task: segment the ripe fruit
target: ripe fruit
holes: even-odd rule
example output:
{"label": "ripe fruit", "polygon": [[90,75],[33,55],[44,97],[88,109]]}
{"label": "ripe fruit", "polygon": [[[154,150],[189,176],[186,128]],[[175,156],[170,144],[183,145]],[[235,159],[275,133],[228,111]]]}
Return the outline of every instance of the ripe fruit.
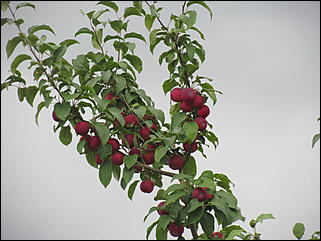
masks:
{"label": "ripe fruit", "polygon": [[147,144],[146,146],[146,150],[154,150],[156,148],[154,144]]}
{"label": "ripe fruit", "polygon": [[182,100],[181,93],[182,89],[180,88],[175,88],[171,91],[170,96],[172,101],[179,102]]}
{"label": "ripe fruit", "polygon": [[198,144],[195,142],[191,143],[191,144],[187,142],[186,141],[183,145],[184,150],[187,152],[192,153],[196,151],[198,147]]}
{"label": "ripe fruit", "polygon": [[152,192],[154,187],[154,183],[150,180],[145,180],[141,182],[140,187],[141,191],[145,193],[150,193]]}
{"label": "ripe fruit", "polygon": [[55,112],[53,110],[52,115],[52,117],[55,121],[59,122],[60,120],[57,116]]}
{"label": "ripe fruit", "polygon": [[75,127],[75,130],[77,134],[82,135],[83,135],[83,136],[87,134],[90,128],[90,124],[88,122],[84,121],[81,121],[77,123]]}
{"label": "ripe fruit", "polygon": [[149,151],[145,153],[144,153],[142,157],[143,157],[143,159],[147,165],[154,163],[155,159],[154,158],[155,152],[153,151]]}
{"label": "ripe fruit", "polygon": [[208,106],[204,105],[197,111],[197,116],[200,117],[206,118],[210,113],[210,110]]}
{"label": "ripe fruit", "polygon": [[199,202],[202,202],[206,200],[214,198],[213,197],[213,195],[207,192],[207,188],[195,188],[192,193],[192,198],[197,199],[198,199]]}
{"label": "ripe fruit", "polygon": [[148,126],[144,126],[139,132],[139,133],[144,140],[146,140],[150,139],[149,134],[150,136],[150,128],[149,130]]}
{"label": "ripe fruit", "polygon": [[181,100],[185,101],[189,101],[189,102],[193,101],[193,100],[196,96],[198,92],[192,88],[186,88],[182,90],[181,93]]}
{"label": "ripe fruit", "polygon": [[[157,210],[158,214],[161,216],[165,215],[169,215],[169,212],[166,210],[164,209],[160,209],[162,210]],[[158,207],[160,207],[164,206],[166,202],[164,201],[160,203],[159,203]]]}
{"label": "ripe fruit", "polygon": [[194,108],[198,108],[197,109],[202,107],[204,104],[204,98],[202,96],[199,95],[195,96],[195,97],[192,102]]}
{"label": "ripe fruit", "polygon": [[213,232],[211,235],[212,238],[216,238],[216,237],[220,239],[223,237],[223,234],[219,232]]}
{"label": "ripe fruit", "polygon": [[103,163],[103,160],[101,159],[99,154],[96,154],[95,158],[95,162],[100,165],[101,164]]}
{"label": "ripe fruit", "polygon": [[123,137],[126,138],[122,140],[122,144],[125,146],[132,148],[134,145],[134,135],[132,134],[127,134]]}
{"label": "ripe fruit", "polygon": [[130,114],[126,115],[124,119],[126,124],[126,126],[133,125],[137,125],[139,122],[138,118],[133,114]]}
{"label": "ripe fruit", "polygon": [[110,138],[107,143],[111,145],[112,147],[112,152],[115,152],[119,150],[120,146],[120,145],[118,140],[114,138]]}
{"label": "ripe fruit", "polygon": [[157,124],[153,123],[152,122],[152,126],[150,128],[154,130],[155,131],[159,130],[158,129]]}
{"label": "ripe fruit", "polygon": [[109,100],[111,100],[115,98],[114,94],[112,93],[108,93],[105,97],[104,99]]}
{"label": "ripe fruit", "polygon": [[180,101],[180,106],[181,110],[183,110],[185,112],[189,112],[193,110],[193,106],[190,102],[186,101],[182,101],[181,103]]}
{"label": "ripe fruit", "polygon": [[175,223],[177,222],[173,222],[169,225],[168,229],[170,233],[173,237],[178,237],[182,235],[184,231],[184,227],[183,225],[179,225],[179,226]]}
{"label": "ripe fruit", "polygon": [[135,172],[138,173],[143,171],[143,167],[139,166],[134,166]]}
{"label": "ripe fruit", "polygon": [[135,154],[140,155],[140,150],[137,148],[136,147],[132,148],[129,152],[129,155],[134,155]]}
{"label": "ripe fruit", "polygon": [[196,122],[198,126],[200,131],[202,131],[206,129],[207,125],[207,121],[202,117],[196,117],[194,121]]}
{"label": "ripe fruit", "polygon": [[99,137],[97,136],[91,136],[93,137],[89,137],[87,140],[89,149],[93,150],[93,151],[97,150],[99,146],[101,143],[101,141]]}
{"label": "ripe fruit", "polygon": [[113,164],[118,165],[122,165],[123,163],[124,154],[119,152],[115,152],[117,153],[112,154],[111,159]]}
{"label": "ripe fruit", "polygon": [[168,164],[170,168],[174,170],[178,170],[182,168],[183,167],[185,162],[183,158],[179,155],[173,155],[173,157],[172,155],[168,161]]}

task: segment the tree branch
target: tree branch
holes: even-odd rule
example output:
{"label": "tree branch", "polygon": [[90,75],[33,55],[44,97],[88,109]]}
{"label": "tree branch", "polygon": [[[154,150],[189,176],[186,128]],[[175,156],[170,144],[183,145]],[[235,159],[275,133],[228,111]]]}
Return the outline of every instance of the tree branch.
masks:
{"label": "tree branch", "polygon": [[139,164],[146,169],[151,171],[154,172],[159,173],[166,176],[172,177],[176,175],[176,174],[171,172],[163,171],[159,169],[154,168],[142,163]]}

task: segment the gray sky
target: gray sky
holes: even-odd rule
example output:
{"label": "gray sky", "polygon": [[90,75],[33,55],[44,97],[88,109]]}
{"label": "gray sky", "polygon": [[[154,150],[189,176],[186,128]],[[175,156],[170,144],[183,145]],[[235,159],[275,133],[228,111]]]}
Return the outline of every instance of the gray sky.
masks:
{"label": "gray sky", "polygon": [[[320,131],[319,124],[316,120],[320,113],[320,2],[277,2],[207,2],[214,12],[214,18],[210,22],[208,13],[199,6],[192,7],[198,11],[197,25],[205,34],[207,40],[201,41],[208,55],[199,73],[214,78],[213,86],[224,93],[218,100],[217,106],[211,108],[210,122],[214,124],[214,131],[220,139],[219,149],[207,148],[208,160],[197,154],[198,172],[208,169],[227,174],[236,185],[233,191],[237,198],[246,222],[237,222],[248,230],[248,221],[262,213],[273,213],[277,220],[269,220],[257,226],[257,231],[262,233],[262,239],[293,239],[292,228],[297,221],[306,225],[306,238],[320,228],[320,143],[311,150],[311,140],[314,134]],[[114,179],[106,191],[99,181],[97,173],[76,150],[77,137],[68,147],[63,146],[52,129],[54,123],[51,117],[52,108],[40,112],[38,128],[34,121],[36,109],[18,101],[15,87],[1,93],[1,239],[144,239],[147,227],[157,218],[157,214],[151,215],[145,224],[143,220],[150,206],[158,205],[152,199],[158,188],[150,195],[136,191],[132,202]],[[55,30],[57,37],[48,34],[49,39],[58,42],[72,37],[77,30],[88,25],[87,19],[81,16],[79,9],[87,11],[97,9],[94,2],[40,2],[36,3],[36,11],[30,8],[21,9],[20,16],[25,19],[24,31],[31,25],[48,24]],[[160,86],[168,75],[165,65],[158,67],[158,56],[164,47],[157,47],[153,57],[142,42],[137,42],[137,54],[143,59],[144,65],[138,83],[153,99],[158,107],[167,113],[169,109],[169,96],[164,96]],[[6,42],[18,33],[12,25],[1,28],[1,82],[7,77],[10,66],[5,51]],[[66,54],[68,60],[92,49],[87,35],[79,35],[80,45],[71,47]],[[171,12],[179,13],[181,2],[162,2],[158,5],[164,7],[162,18],[166,22]],[[143,25],[142,18],[133,17],[128,29],[139,32],[147,37],[148,32]],[[32,75],[26,71],[26,64],[22,64],[23,76],[32,84]],[[120,6],[129,6],[130,2],[119,2]],[[24,52],[23,47],[19,46],[16,53]],[[40,102],[40,98],[36,98],[35,103]],[[151,237],[156,237],[153,231]]]}

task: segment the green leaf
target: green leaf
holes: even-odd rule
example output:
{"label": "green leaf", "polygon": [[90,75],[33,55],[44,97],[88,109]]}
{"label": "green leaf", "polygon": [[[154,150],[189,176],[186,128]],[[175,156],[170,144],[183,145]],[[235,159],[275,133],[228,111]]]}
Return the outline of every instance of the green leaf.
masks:
{"label": "green leaf", "polygon": [[38,92],[38,88],[35,86],[30,86],[26,88],[25,91],[25,96],[28,103],[33,107],[33,103],[36,95]]}
{"label": "green leaf", "polygon": [[171,217],[168,215],[164,215],[160,217],[158,221],[158,225],[160,226],[165,230],[170,222],[171,221]]}
{"label": "green leaf", "polygon": [[53,62],[57,62],[62,59],[62,58],[66,52],[67,48],[67,46],[65,45],[60,46],[57,50],[54,51],[52,58]]}
{"label": "green leaf", "polygon": [[128,60],[133,67],[140,73],[142,70],[142,61],[138,56],[134,55],[132,55],[128,54],[123,57]]}
{"label": "green leaf", "polygon": [[187,224],[188,225],[198,222],[202,217],[204,213],[203,208],[201,207],[199,207],[188,215]]}
{"label": "green leaf", "polygon": [[160,120],[163,124],[165,121],[165,115],[163,111],[159,109],[157,109],[153,107],[149,106],[148,109],[150,112],[156,116],[157,120]]}
{"label": "green leaf", "polygon": [[186,212],[188,213],[192,212],[198,208],[204,205],[203,204],[203,203],[198,201],[198,199],[190,199],[192,200],[188,203],[187,210]]}
{"label": "green leaf", "polygon": [[237,236],[240,237],[244,231],[240,229],[236,229],[238,230],[232,230],[227,237],[226,240],[233,240],[233,238]]}
{"label": "green leaf", "polygon": [[24,100],[25,94],[25,88],[18,88],[17,91],[19,101],[22,102]]}
{"label": "green leaf", "polygon": [[204,41],[205,39],[204,34],[197,28],[193,26],[194,27],[189,28],[192,30],[196,31]]}
{"label": "green leaf", "polygon": [[71,143],[72,139],[72,135],[70,130],[70,126],[66,126],[68,127],[62,127],[59,135],[59,138],[62,143],[67,146],[68,145]]}
{"label": "green leaf", "polygon": [[134,38],[139,39],[145,42],[146,44],[146,41],[144,37],[140,34],[133,32],[125,34],[124,39],[130,38]]}
{"label": "green leaf", "polygon": [[173,88],[178,85],[179,85],[179,83],[172,79],[167,79],[169,80],[164,81],[162,87],[165,94],[165,96],[167,92],[168,92]]}
{"label": "green leaf", "polygon": [[223,188],[227,191],[230,191],[230,184],[233,184],[229,178],[224,174],[220,173],[215,173],[214,176],[215,178],[219,180],[220,181],[216,181],[218,186],[222,187]]}
{"label": "green leaf", "polygon": [[143,119],[144,116],[147,110],[148,109],[144,106],[139,106],[138,108],[134,109],[133,110],[133,111],[139,119]]}
{"label": "green leaf", "polygon": [[21,3],[16,5],[16,9],[18,9],[22,7],[33,7],[31,8],[35,9],[35,5],[34,5],[30,3]]}
{"label": "green leaf", "polygon": [[206,187],[210,189],[215,191],[216,189],[216,185],[214,181],[210,179],[206,179],[202,181],[199,185],[199,187]]}
{"label": "green leaf", "polygon": [[256,222],[261,222],[262,224],[263,220],[268,219],[275,219],[272,214],[261,214],[256,218]]}
{"label": "green leaf", "polygon": [[130,182],[135,172],[133,168],[129,169],[128,168],[124,168],[123,171],[123,176],[122,180],[124,181],[125,187],[126,187],[129,182]]}
{"label": "green leaf", "polygon": [[4,13],[6,11],[9,5],[10,1],[1,1],[1,9]]}
{"label": "green leaf", "polygon": [[38,117],[41,110],[45,105],[45,102],[43,101],[44,102],[40,102],[37,107],[37,111],[35,117],[35,121],[38,126]]}
{"label": "green leaf", "polygon": [[112,74],[111,70],[106,70],[108,71],[102,71],[102,78],[104,82],[104,83],[108,83],[108,81],[109,81]]}
{"label": "green leaf", "polygon": [[158,219],[157,221],[153,223],[150,227],[147,228],[146,236],[146,240],[148,240],[148,238],[151,232],[158,223]]}
{"label": "green leaf", "polygon": [[75,37],[81,34],[89,34],[93,35],[93,31],[85,27],[84,27],[80,29],[75,33]]}
{"label": "green leaf", "polygon": [[136,164],[138,156],[137,154],[133,155],[126,155],[124,158],[124,163],[126,167],[126,168],[130,169],[131,168]]}
{"label": "green leaf", "polygon": [[128,18],[127,17],[132,15],[141,16],[140,12],[134,7],[127,7],[126,9],[125,7],[124,18]]}
{"label": "green leaf", "polygon": [[[157,227],[156,228],[156,239],[159,240],[167,240],[167,230],[163,229],[163,227],[158,223]],[[161,216],[161,218],[163,217],[165,216]]]}
{"label": "green leaf", "polygon": [[18,44],[22,41],[22,38],[20,37],[15,37],[13,38],[7,42],[6,49],[7,54],[7,58],[9,58]]}
{"label": "green leaf", "polygon": [[150,30],[151,29],[154,22],[156,18],[156,16],[149,14],[148,13],[145,17],[145,18],[144,22],[146,27],[149,32]]}
{"label": "green leaf", "polygon": [[112,107],[107,109],[109,110],[108,111],[119,121],[122,126],[126,125],[125,124],[125,122],[123,116],[122,117],[121,112],[118,108]]}
{"label": "green leaf", "polygon": [[106,160],[100,165],[99,172],[99,178],[101,182],[105,188],[108,186],[111,181],[112,177],[112,164],[111,160]]}
{"label": "green leaf", "polygon": [[97,4],[103,5],[107,7],[111,8],[116,12],[118,12],[118,7],[114,2],[110,1],[101,1],[96,4],[99,5]]}
{"label": "green leaf", "polygon": [[183,126],[183,129],[188,139],[189,144],[190,143],[194,142],[195,138],[196,139],[198,132],[198,126],[196,122],[192,121],[190,122],[185,122]]}
{"label": "green leaf", "polygon": [[66,120],[66,119],[69,115],[71,111],[71,107],[69,103],[68,102],[64,102],[62,103],[56,103],[54,107],[54,111],[59,119],[62,120]]}
{"label": "green leaf", "polygon": [[202,6],[208,10],[210,14],[210,18],[212,19],[213,15],[213,13],[209,6],[204,2],[206,1],[190,1],[187,3],[187,7],[188,7],[194,4],[198,4]]}
{"label": "green leaf", "polygon": [[81,154],[82,154],[84,147],[86,143],[86,140],[82,139],[84,140],[79,141],[77,145],[77,151]]}
{"label": "green leaf", "polygon": [[120,166],[116,165],[112,165],[112,172],[114,177],[118,182],[120,178],[120,174],[121,170]]}
{"label": "green leaf", "polygon": [[[206,211],[200,221],[200,223],[205,234],[209,237],[214,231],[214,219],[213,215],[207,212]],[[226,239],[229,240],[231,239]]]}
{"label": "green leaf", "polygon": [[303,236],[305,232],[305,228],[303,224],[301,223],[296,223],[293,228],[293,233],[295,237],[299,240],[302,239]]}
{"label": "green leaf", "polygon": [[49,25],[37,25],[33,26],[28,29],[28,33],[29,35],[41,30],[45,30],[50,32],[54,34],[55,36],[55,33]]}
{"label": "green leaf", "polygon": [[183,196],[187,194],[185,191],[180,191],[182,192],[179,192],[169,195],[166,200],[166,206],[167,206],[172,203],[176,201]]}
{"label": "green leaf", "polygon": [[123,76],[119,75],[115,75],[114,78],[116,82],[116,94],[119,94],[126,86],[126,80]]}
{"label": "green leaf", "polygon": [[186,187],[185,184],[174,184],[170,186],[169,186],[164,193],[165,196],[168,194],[177,190],[184,189]]}
{"label": "green leaf", "polygon": [[109,23],[113,30],[114,30],[118,33],[120,33],[122,29],[123,25],[123,22],[120,20],[116,20],[109,22]]}
{"label": "green leaf", "polygon": [[186,118],[186,114],[181,112],[177,113],[175,113],[172,117],[171,126],[171,130],[174,130],[177,126],[178,128],[181,124],[182,123],[184,122]]}
{"label": "green leaf", "polygon": [[231,208],[237,208],[237,200],[235,196],[230,192],[227,192],[223,190],[221,190],[216,193],[216,194],[220,196],[228,205]]}
{"label": "green leaf", "polygon": [[316,134],[316,136],[315,134],[312,140],[312,149],[314,146],[320,138],[320,134]]}
{"label": "green leaf", "polygon": [[213,104],[214,106],[217,100],[214,89],[209,83],[204,83],[199,85],[202,87],[203,87],[203,89],[209,96],[213,101]]}
{"label": "green leaf", "polygon": [[199,69],[200,68],[196,65],[192,64],[187,64],[185,67],[187,76],[190,77],[193,73]]}
{"label": "green leaf", "polygon": [[158,147],[155,151],[155,162],[160,162],[161,160],[167,152],[168,151],[168,147],[164,146],[162,146]]}
{"label": "green leaf", "polygon": [[100,137],[102,145],[105,145],[107,143],[110,136],[110,131],[104,123],[94,122],[95,123],[91,123],[93,124],[95,128],[98,133],[99,138]]}
{"label": "green leaf", "polygon": [[58,44],[62,46],[63,45],[67,46],[68,47],[75,44],[81,44],[79,42],[73,39],[67,39]]}
{"label": "green leaf", "polygon": [[171,182],[176,179],[182,180],[187,179],[187,180],[192,181],[193,179],[193,177],[189,175],[180,173],[175,175],[174,175],[171,181]]}
{"label": "green leaf", "polygon": [[152,45],[156,43],[156,40],[157,32],[161,30],[159,29],[155,29],[150,33],[149,38],[151,46]]}
{"label": "green leaf", "polygon": [[139,181],[140,180],[137,180],[135,181],[129,186],[128,191],[128,196],[131,201],[133,197],[133,195],[134,193],[137,185]]}
{"label": "green leaf", "polygon": [[95,161],[95,152],[88,152],[85,154],[87,162],[93,167],[96,168],[98,168],[98,165]]}
{"label": "green leaf", "polygon": [[16,70],[19,65],[24,61],[32,59],[29,55],[23,54],[21,54],[19,55],[15,58],[11,64],[11,69],[12,73],[15,73]]}
{"label": "green leaf", "polygon": [[194,158],[195,157],[190,156],[187,162],[186,162],[181,170],[181,173],[186,174],[190,176],[195,177],[195,176],[197,172],[196,162]]}

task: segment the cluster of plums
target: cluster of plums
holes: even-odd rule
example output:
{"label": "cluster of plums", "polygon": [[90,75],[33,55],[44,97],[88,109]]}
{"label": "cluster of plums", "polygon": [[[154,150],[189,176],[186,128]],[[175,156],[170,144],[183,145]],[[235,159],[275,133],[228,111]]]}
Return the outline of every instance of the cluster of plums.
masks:
{"label": "cluster of plums", "polygon": [[200,131],[201,131],[205,130],[207,126],[207,122],[205,118],[210,114],[210,110],[208,106],[205,105],[205,98],[196,90],[192,88],[175,88],[171,91],[170,96],[172,101],[181,103],[180,104],[180,109],[184,112],[195,112],[195,117],[194,121],[196,122],[198,126]]}
{"label": "cluster of plums", "polygon": [[[201,131],[205,130],[207,126],[206,118],[210,113],[209,107],[205,105],[205,98],[196,90],[192,88],[174,88],[170,94],[171,100],[180,103],[180,109],[184,112],[192,112],[196,123]],[[110,138],[107,143],[111,145],[112,151],[111,160],[114,165],[122,165],[126,154],[120,151],[121,146],[129,148],[128,155],[132,155],[136,154],[140,156],[145,164],[149,165],[154,163],[155,159],[155,150],[159,144],[147,144],[145,148],[138,149],[137,146],[140,142],[135,139],[135,135],[126,133],[120,143],[118,139]],[[147,125],[142,125],[136,115],[131,113],[126,114],[122,113],[125,123],[125,127],[130,130],[138,132],[142,140],[148,141],[152,132],[158,130],[158,126],[155,117],[151,115],[145,115],[143,120],[152,120],[152,124],[149,128]],[[94,128],[88,121],[79,121],[74,127],[77,134],[81,136],[81,140],[85,140],[88,148],[92,151],[97,151],[99,146],[101,145],[101,141]],[[168,160],[168,166],[174,170],[180,170],[185,164],[184,156],[178,153],[173,153]],[[201,202],[214,198],[212,197],[214,196],[206,191],[207,188],[195,188],[193,191],[191,196]],[[173,222],[169,224],[168,229],[171,235],[175,237],[180,237],[184,231],[184,225]],[[152,180],[147,179],[142,181],[140,185],[141,192],[150,193],[153,191],[155,185]],[[187,142],[183,143],[183,149],[188,153],[194,153],[198,148],[198,144],[196,141],[192,143]],[[108,93],[104,99],[114,101],[117,97],[112,93]],[[169,211],[165,209],[161,209],[156,211],[161,215],[170,215]],[[95,157],[96,164],[101,164],[104,162],[97,153]],[[138,165],[134,166],[135,172],[141,172],[144,168]],[[222,234],[218,232],[213,232],[212,237],[222,238]],[[61,121],[53,111],[52,115],[53,119],[58,122]],[[114,127],[116,127],[121,123],[115,118]],[[158,207],[164,206],[166,202],[161,202]],[[94,133],[92,136],[89,132]]]}
{"label": "cluster of plums", "polygon": [[[192,193],[192,198],[197,199],[201,202],[208,200],[213,198],[213,195],[208,193],[206,190],[208,189],[206,188],[195,188]],[[184,224],[179,224],[176,222],[171,222],[168,227],[168,229],[170,233],[173,237],[179,237],[183,234],[184,230]],[[170,211],[168,208],[164,207],[166,203],[167,202],[163,201],[158,204],[158,208],[162,208],[157,210],[157,213],[161,216],[166,215],[170,215]],[[222,239],[223,235],[222,233],[218,232],[213,232],[211,235],[212,238],[215,238]]]}

